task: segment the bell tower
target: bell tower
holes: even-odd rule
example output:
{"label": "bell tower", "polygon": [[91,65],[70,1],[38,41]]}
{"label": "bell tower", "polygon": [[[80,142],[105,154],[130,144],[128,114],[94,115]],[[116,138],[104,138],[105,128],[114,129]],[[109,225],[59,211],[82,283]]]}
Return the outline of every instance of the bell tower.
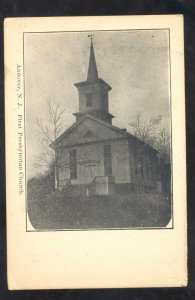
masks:
{"label": "bell tower", "polygon": [[90,40],[91,38],[90,52],[87,79],[86,81],[74,84],[78,90],[79,96],[79,112],[73,114],[76,116],[76,121],[80,120],[84,115],[89,114],[96,118],[100,119],[111,124],[112,124],[112,120],[113,116],[109,113],[108,92],[112,89],[105,81],[98,77],[98,73],[97,68],[93,44],[93,36],[89,34]]}

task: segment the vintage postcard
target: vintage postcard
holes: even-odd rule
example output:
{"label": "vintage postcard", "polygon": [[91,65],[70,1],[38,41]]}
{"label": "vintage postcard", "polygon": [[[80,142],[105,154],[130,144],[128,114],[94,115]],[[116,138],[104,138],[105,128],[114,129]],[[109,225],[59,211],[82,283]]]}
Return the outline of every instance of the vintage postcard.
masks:
{"label": "vintage postcard", "polygon": [[187,286],[186,191],[184,67],[183,17],[179,15],[161,16],[76,17],[34,18],[14,18],[5,20],[5,85],[6,131],[7,220],[8,262],[8,283],[10,289],[92,288],[117,287],[152,287]]}

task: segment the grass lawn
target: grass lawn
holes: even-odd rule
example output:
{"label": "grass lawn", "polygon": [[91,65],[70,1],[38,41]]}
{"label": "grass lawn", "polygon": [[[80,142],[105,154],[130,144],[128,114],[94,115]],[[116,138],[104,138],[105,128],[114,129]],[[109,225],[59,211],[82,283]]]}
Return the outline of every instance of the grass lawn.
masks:
{"label": "grass lawn", "polygon": [[49,195],[42,200],[36,199],[28,199],[28,212],[30,221],[35,229],[81,229],[114,228],[148,227],[164,227],[169,223],[171,216],[171,202],[169,197],[164,196],[157,194],[129,194],[109,196],[90,196],[68,197],[58,191]]}

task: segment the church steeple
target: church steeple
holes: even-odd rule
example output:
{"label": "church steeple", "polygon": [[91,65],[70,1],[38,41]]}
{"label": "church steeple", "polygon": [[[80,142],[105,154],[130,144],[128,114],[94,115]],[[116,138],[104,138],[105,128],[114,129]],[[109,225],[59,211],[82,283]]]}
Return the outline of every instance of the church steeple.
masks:
{"label": "church steeple", "polygon": [[92,37],[92,35],[90,35],[91,39],[90,54],[89,60],[88,73],[87,78],[87,82],[91,83],[99,81],[98,80],[98,75],[96,63],[94,51]]}
{"label": "church steeple", "polygon": [[92,38],[92,35],[88,35],[91,39],[90,52],[87,79],[86,81],[77,83],[75,85],[78,90],[79,96],[79,112],[74,113],[77,121],[85,115],[89,114],[96,118],[100,119],[105,122],[112,123],[113,116],[109,113],[108,92],[112,89],[105,81],[98,77],[98,75],[96,63],[94,50]]}

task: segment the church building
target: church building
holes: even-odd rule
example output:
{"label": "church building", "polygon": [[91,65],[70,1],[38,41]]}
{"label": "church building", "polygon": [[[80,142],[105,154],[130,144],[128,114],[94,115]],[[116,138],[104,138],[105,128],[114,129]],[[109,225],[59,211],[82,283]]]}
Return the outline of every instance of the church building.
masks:
{"label": "church building", "polygon": [[56,187],[58,190],[77,192],[79,194],[85,194],[108,195],[125,192],[131,193],[138,192],[136,193],[144,192],[151,193],[156,192],[159,184],[158,177],[158,152],[154,149],[123,129],[117,127],[112,124],[113,115],[109,111],[109,93],[111,86],[98,76],[98,72],[95,57],[93,43],[91,39],[90,53],[87,80],[74,84],[78,91],[79,101],[79,111],[73,114],[76,119],[74,124],[70,127],[49,146],[55,151],[56,163]]}

